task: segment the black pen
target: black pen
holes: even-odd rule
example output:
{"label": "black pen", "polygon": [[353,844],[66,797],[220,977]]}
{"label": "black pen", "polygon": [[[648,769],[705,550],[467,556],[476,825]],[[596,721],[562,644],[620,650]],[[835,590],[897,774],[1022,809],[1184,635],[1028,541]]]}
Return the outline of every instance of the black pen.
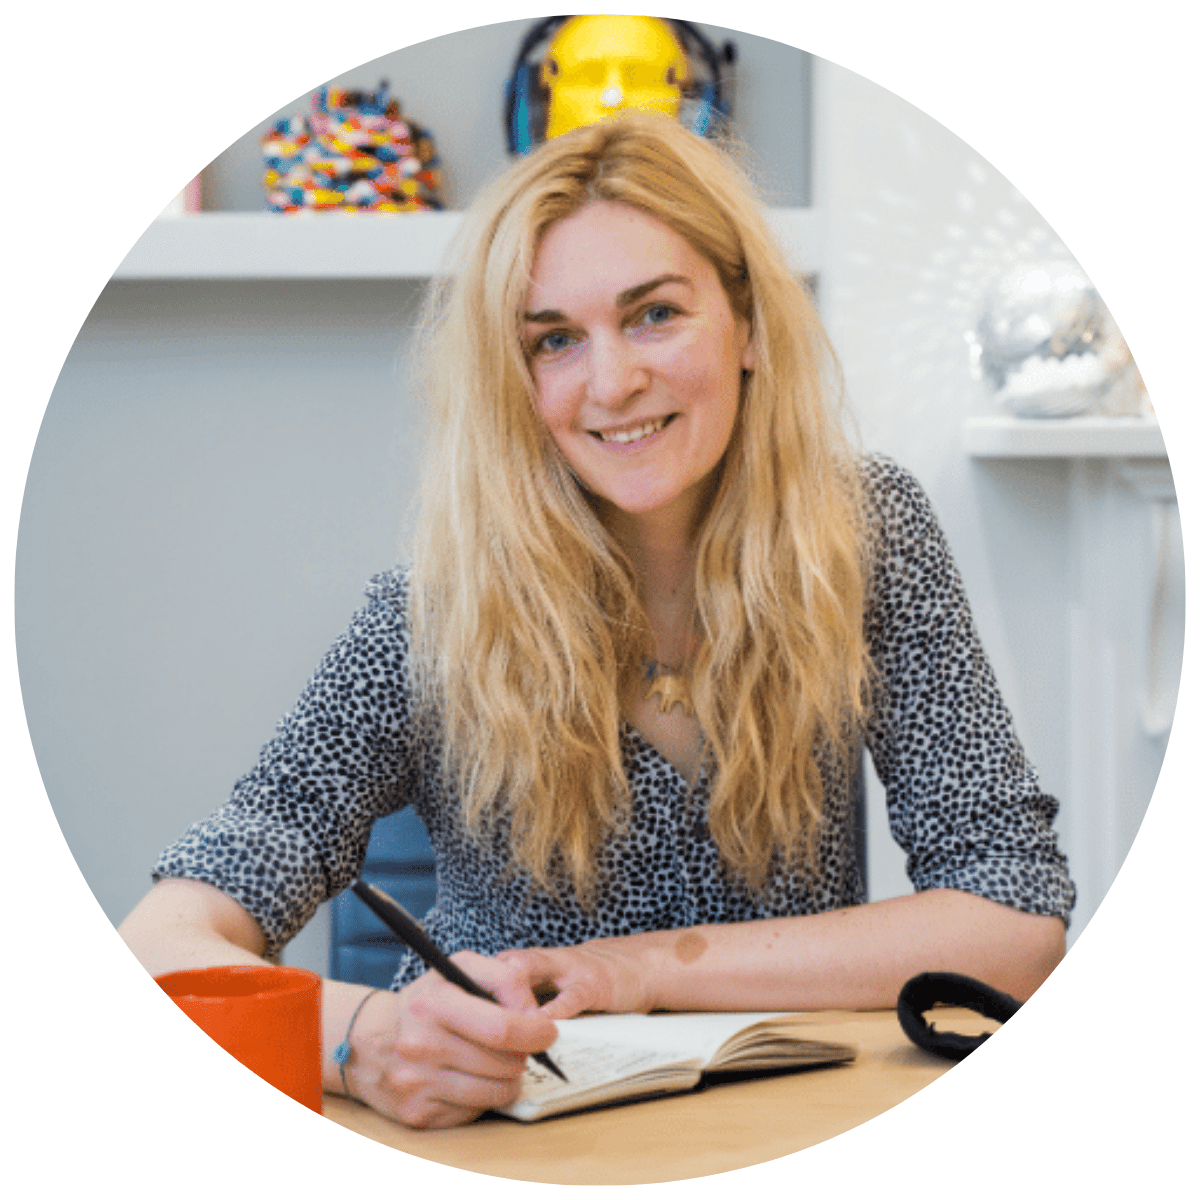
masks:
{"label": "black pen", "polygon": [[[473,996],[498,1004],[497,998],[465,973],[444,954],[428,935],[418,921],[387,893],[359,879],[352,885],[352,889],[407,947],[412,950],[429,966],[449,981]],[[550,1071],[564,1082],[569,1081],[544,1051],[532,1055],[535,1061]]]}

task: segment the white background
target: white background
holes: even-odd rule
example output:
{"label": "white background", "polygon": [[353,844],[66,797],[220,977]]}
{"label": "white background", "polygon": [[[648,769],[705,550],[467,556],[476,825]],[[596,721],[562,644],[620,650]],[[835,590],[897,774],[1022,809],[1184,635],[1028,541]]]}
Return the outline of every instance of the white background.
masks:
{"label": "white background", "polygon": [[[1196,255],[1190,44],[1175,6],[1013,2],[999,8],[917,0],[903,5],[847,0],[836,8],[796,6],[786,23],[765,5],[691,5],[682,16],[790,41],[893,90],[961,136],[1016,186],[1084,263],[1138,358],[1170,449],[1186,539],[1194,507],[1192,417]],[[460,7],[452,17],[418,18],[412,9],[215,1],[190,12],[159,4],[60,5],[18,13],[5,38],[10,164],[6,193],[4,563],[12,563],[23,483],[38,424],[58,370],[90,305],[135,238],[185,181],[245,129],[248,113],[265,112],[376,51],[483,21],[539,16],[525,7]],[[162,1004],[156,988],[128,955],[71,861],[42,788],[24,730],[11,637],[4,639],[4,747],[11,821],[5,891],[9,928],[5,998],[10,1119],[9,1178],[38,1179],[38,1195],[110,1181],[126,1195],[142,1195],[163,1181],[178,1195],[260,1191],[475,1186],[481,1182],[365,1142],[296,1107],[235,1066]],[[802,1155],[750,1170],[753,1185],[770,1193],[841,1187],[906,1195],[961,1186],[981,1195],[1161,1190],[1183,1169],[1196,1104],[1181,1091],[1198,1064],[1186,1031],[1194,977],[1188,882],[1197,825],[1185,755],[1198,712],[1190,653],[1163,773],[1141,831],[1112,891],[1060,970],[988,1048],[898,1110]],[[719,1177],[656,1189],[715,1194],[735,1182]],[[527,1195],[530,1185],[487,1180],[490,1194]],[[174,1044],[169,1060],[154,1049],[165,1036]],[[3,592],[11,630],[11,578]]]}

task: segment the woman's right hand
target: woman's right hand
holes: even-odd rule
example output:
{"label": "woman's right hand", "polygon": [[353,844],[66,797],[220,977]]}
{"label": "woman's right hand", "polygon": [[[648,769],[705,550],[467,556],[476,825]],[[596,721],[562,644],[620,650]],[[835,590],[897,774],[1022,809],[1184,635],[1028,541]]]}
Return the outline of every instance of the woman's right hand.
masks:
{"label": "woman's right hand", "polygon": [[345,1065],[350,1094],[391,1119],[415,1128],[443,1128],[468,1123],[485,1110],[505,1105],[517,1098],[527,1055],[549,1049],[558,1035],[553,1021],[538,1010],[529,975],[522,967],[466,951],[453,955],[453,960],[501,1001],[496,1005],[472,996],[430,971],[397,993],[389,992],[370,997],[359,1014],[350,1037],[352,1052]]}

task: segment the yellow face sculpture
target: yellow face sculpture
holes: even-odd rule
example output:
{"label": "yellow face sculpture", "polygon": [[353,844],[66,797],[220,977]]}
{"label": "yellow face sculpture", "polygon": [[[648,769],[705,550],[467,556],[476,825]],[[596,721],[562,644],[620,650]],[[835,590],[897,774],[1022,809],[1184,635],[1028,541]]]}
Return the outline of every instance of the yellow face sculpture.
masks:
{"label": "yellow face sculpture", "polygon": [[632,107],[676,116],[688,70],[686,55],[667,22],[654,17],[585,15],[573,17],[563,25],[551,43],[540,67],[540,79],[549,94],[546,136],[550,138],[580,126],[595,123],[619,109]]}

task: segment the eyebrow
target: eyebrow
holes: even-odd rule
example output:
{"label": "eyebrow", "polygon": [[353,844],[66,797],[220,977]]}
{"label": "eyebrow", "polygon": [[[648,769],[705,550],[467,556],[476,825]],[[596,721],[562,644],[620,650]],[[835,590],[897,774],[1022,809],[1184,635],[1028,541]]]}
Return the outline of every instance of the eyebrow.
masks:
{"label": "eyebrow", "polygon": [[[618,307],[627,307],[664,284],[677,283],[692,287],[692,282],[689,278],[675,274],[665,274],[628,289],[619,294],[616,299]],[[552,309],[522,314],[526,322],[537,324],[550,324],[567,320],[562,310]]]}

